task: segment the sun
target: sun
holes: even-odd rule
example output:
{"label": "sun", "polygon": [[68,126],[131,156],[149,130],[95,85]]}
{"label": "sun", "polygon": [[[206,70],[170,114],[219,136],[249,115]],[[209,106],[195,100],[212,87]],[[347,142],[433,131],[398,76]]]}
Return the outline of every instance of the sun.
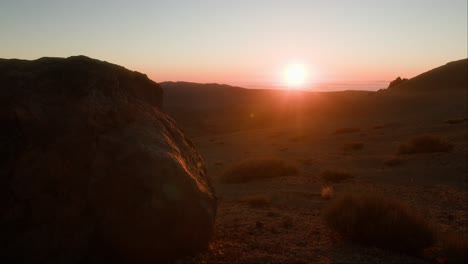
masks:
{"label": "sun", "polygon": [[286,85],[290,88],[299,88],[303,86],[306,83],[307,75],[306,67],[304,65],[300,64],[292,64],[288,66],[287,66],[285,70],[284,76]]}

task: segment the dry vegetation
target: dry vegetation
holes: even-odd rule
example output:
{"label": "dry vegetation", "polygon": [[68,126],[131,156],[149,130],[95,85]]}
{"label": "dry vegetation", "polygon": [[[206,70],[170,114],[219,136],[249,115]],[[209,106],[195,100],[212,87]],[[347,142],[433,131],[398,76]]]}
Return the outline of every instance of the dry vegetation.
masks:
{"label": "dry vegetation", "polygon": [[298,162],[303,165],[313,165],[315,162],[316,164],[315,159],[311,158],[301,158],[296,160],[298,161]]}
{"label": "dry vegetation", "polygon": [[361,194],[346,194],[337,198],[326,208],[323,216],[328,226],[340,234],[343,238],[356,243],[367,245],[409,254],[418,254],[425,248],[433,245],[435,241],[435,233],[432,226],[416,211],[412,209],[401,201],[394,200],[377,193],[370,192]]}
{"label": "dry vegetation", "polygon": [[327,170],[322,171],[320,174],[320,178],[326,182],[337,183],[341,182],[345,180],[349,179],[353,177],[349,172],[344,171],[327,169]]}
{"label": "dry vegetation", "polygon": [[342,128],[335,130],[333,133],[333,134],[338,135],[338,134],[342,134],[357,133],[361,131],[361,129],[357,128]]}
{"label": "dry vegetation", "polygon": [[329,199],[333,198],[334,196],[334,191],[332,187],[330,186],[326,186],[322,187],[321,191],[321,195],[322,199],[328,200]]}
{"label": "dry vegetation", "polygon": [[403,162],[403,160],[401,158],[397,157],[391,157],[389,158],[384,161],[384,165],[387,166],[392,167],[401,165]]}
{"label": "dry vegetation", "polygon": [[346,152],[352,151],[356,151],[361,150],[364,148],[364,144],[360,142],[353,142],[351,143],[347,143],[343,145],[341,149]]}
{"label": "dry vegetation", "polygon": [[250,195],[244,196],[240,198],[240,201],[248,204],[249,206],[254,207],[267,207],[271,205],[271,200],[272,200],[271,196],[264,194],[253,194],[255,195]]}
{"label": "dry vegetation", "polygon": [[451,125],[458,124],[462,123],[468,120],[468,118],[457,118],[453,119],[449,119],[444,122]]}
{"label": "dry vegetation", "polygon": [[267,158],[261,159],[251,159],[243,161],[234,166],[229,169],[221,176],[220,181],[227,183],[239,183],[252,181],[254,180],[270,178],[290,175],[297,174],[298,171],[296,167],[287,163],[283,159]]}
{"label": "dry vegetation", "polygon": [[423,135],[415,136],[409,141],[405,143],[400,144],[397,154],[408,154],[423,153],[446,152],[450,152],[454,146],[450,143],[443,139],[439,137],[434,135],[425,134]]}

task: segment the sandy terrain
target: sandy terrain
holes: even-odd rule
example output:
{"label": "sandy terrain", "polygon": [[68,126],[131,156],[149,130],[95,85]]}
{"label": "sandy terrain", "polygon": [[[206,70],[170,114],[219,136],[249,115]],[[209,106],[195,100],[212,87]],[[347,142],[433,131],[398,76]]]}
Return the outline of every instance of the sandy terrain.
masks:
{"label": "sandy terrain", "polygon": [[[327,185],[318,177],[321,169],[336,168],[350,172],[354,177],[348,181],[332,185],[336,193],[365,191],[372,188],[395,196],[417,208],[443,231],[457,231],[468,232],[468,202],[465,177],[467,172],[466,155],[466,124],[449,125],[442,123],[418,128],[402,124],[389,128],[376,129],[360,125],[362,132],[339,135],[333,135],[334,128],[313,127],[300,133],[275,129],[252,130],[213,137],[198,137],[193,140],[208,164],[208,169],[215,180],[219,203],[215,238],[208,254],[199,257],[202,262],[229,262],[249,263],[268,262],[371,263],[381,262],[390,263],[416,263],[422,260],[380,250],[356,246],[344,243],[325,226],[321,218],[321,211],[329,201],[322,199],[320,193],[321,187]],[[286,160],[300,169],[297,175],[238,184],[224,184],[216,181],[226,168],[241,160],[272,156]],[[394,167],[385,166],[383,161],[394,155],[401,140],[421,133],[437,133],[457,145],[452,153],[434,153],[401,156],[402,164]],[[271,198],[271,204],[253,208],[241,198],[250,195],[265,195]],[[348,142],[364,142],[364,149],[348,153],[341,150],[341,146]]]}

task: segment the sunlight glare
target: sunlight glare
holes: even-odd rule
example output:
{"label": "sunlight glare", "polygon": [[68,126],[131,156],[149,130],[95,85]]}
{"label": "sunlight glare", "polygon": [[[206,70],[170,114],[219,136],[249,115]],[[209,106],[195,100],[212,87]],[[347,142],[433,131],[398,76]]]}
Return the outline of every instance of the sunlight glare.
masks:
{"label": "sunlight glare", "polygon": [[306,81],[307,76],[305,67],[301,64],[294,64],[288,66],[285,71],[285,81],[287,86],[291,88],[298,88],[304,85]]}

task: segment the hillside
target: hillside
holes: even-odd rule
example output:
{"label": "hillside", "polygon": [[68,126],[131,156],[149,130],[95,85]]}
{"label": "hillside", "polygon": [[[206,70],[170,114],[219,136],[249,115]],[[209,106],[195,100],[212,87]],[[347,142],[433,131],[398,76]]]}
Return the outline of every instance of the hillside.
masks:
{"label": "hillside", "polygon": [[164,92],[163,110],[174,117],[189,134],[197,135],[207,133],[227,133],[249,129],[254,129],[278,126],[290,125],[298,119],[307,120],[303,122],[328,122],[332,119],[340,119],[349,120],[353,119],[384,120],[391,122],[400,122],[406,118],[408,122],[412,120],[429,119],[436,120],[449,118],[455,116],[466,116],[467,83],[466,79],[467,59],[447,64],[424,73],[397,86],[377,92],[365,91],[318,92],[283,90],[249,89],[217,84],[200,84],[181,82],[166,82],[160,84]]}
{"label": "hillside", "polygon": [[451,90],[466,90],[468,86],[468,58],[456,61],[450,62],[444,65],[423,73],[388,90],[394,90],[412,92],[445,92]]}

